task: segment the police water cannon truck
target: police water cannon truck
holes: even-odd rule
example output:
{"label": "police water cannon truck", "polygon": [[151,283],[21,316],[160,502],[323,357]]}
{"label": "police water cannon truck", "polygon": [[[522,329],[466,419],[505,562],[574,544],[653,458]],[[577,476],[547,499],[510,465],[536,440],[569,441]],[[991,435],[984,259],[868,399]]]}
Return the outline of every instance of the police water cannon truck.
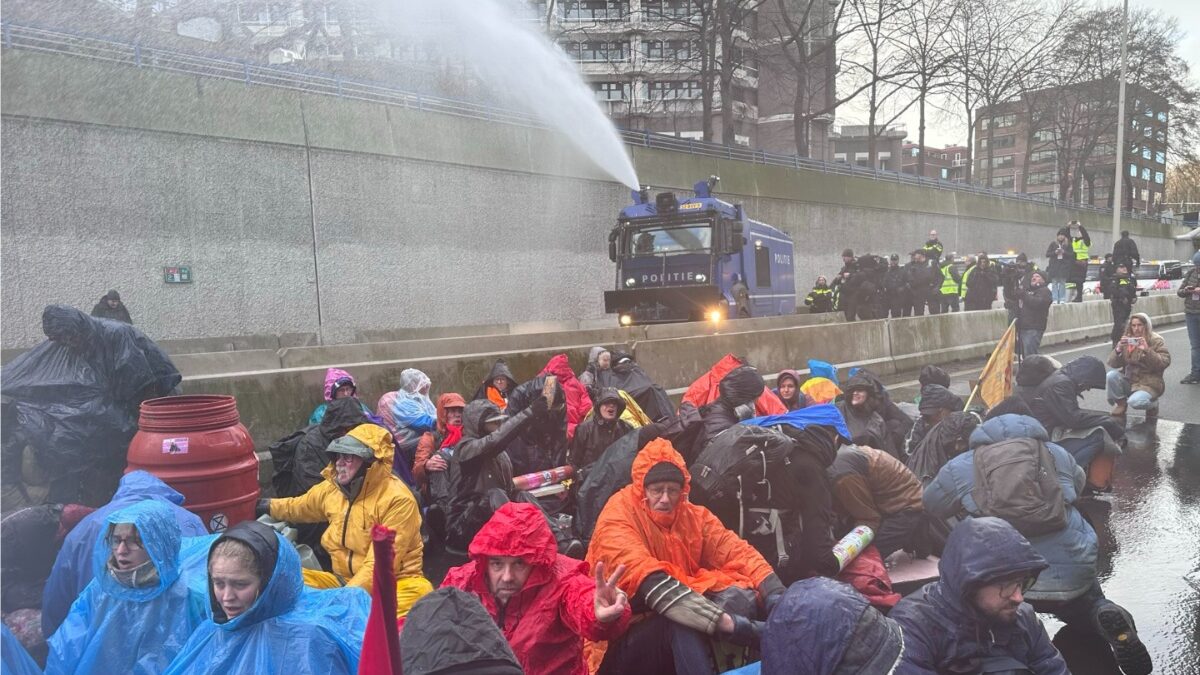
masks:
{"label": "police water cannon truck", "polygon": [[794,245],[791,236],[772,226],[748,218],[743,207],[720,200],[712,192],[720,178],[714,176],[694,184],[694,197],[681,199],[672,192],[661,192],[651,200],[649,186],[633,192],[633,205],[624,208],[609,236],[609,258],[616,264],[615,289],[604,293],[605,312],[618,315],[621,326],[706,320],[718,322],[731,318],[771,316],[795,313]]}

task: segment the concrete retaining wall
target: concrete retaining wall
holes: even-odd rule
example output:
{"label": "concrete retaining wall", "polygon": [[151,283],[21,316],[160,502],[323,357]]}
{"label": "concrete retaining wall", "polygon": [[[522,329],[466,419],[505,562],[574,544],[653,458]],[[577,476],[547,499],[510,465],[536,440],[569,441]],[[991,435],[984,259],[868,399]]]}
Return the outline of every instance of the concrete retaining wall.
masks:
{"label": "concrete retaining wall", "polygon": [[[815,325],[768,325],[791,317],[758,320],[757,329],[694,335],[675,338],[649,337],[630,343],[636,359],[653,378],[669,390],[683,388],[728,352],[745,357],[773,381],[774,372],[790,367],[805,371],[808,358],[825,360],[841,366],[867,366],[883,375],[912,371],[925,364],[987,357],[1007,326],[1004,309],[893,320]],[[302,426],[321,399],[325,365],[190,376],[183,381],[184,393],[220,393],[237,396],[240,414],[260,449]],[[590,345],[566,332],[559,336],[572,346],[512,347],[500,351],[361,362],[340,361],[358,380],[361,399],[373,405],[380,395],[398,386],[400,372],[409,367],[424,370],[433,382],[432,396],[448,390],[471,396],[497,358],[505,357],[519,381],[533,377],[555,353],[567,353],[576,372],[583,368]],[[1112,330],[1109,303],[1092,302],[1053,306],[1043,346],[1048,348],[1068,342],[1105,336]],[[1182,321],[1183,301],[1175,296],[1159,295],[1140,298],[1134,310],[1148,313],[1158,325]],[[328,347],[327,357],[346,347]],[[726,328],[751,323],[735,321]]]}
{"label": "concrete retaining wall", "polygon": [[[89,309],[108,288],[119,288],[138,325],[157,341],[290,334],[321,344],[436,337],[411,331],[429,329],[447,338],[444,326],[547,322],[533,331],[591,328],[602,318],[602,291],[613,286],[613,268],[606,255],[606,234],[630,196],[550,131],[69,57],[5,49],[0,104],[4,127],[0,159],[2,346],[10,349],[40,342],[40,312],[46,303],[62,302]],[[949,250],[1042,251],[1062,222],[1076,216],[1094,232],[1094,251],[1109,249],[1106,217],[1022,201],[634,147],[630,150],[641,181],[662,188],[689,189],[694,181],[717,173],[725,199],[743,202],[753,217],[780,227],[796,238],[797,290],[805,293],[817,274],[837,271],[843,246],[879,253],[912,250],[936,227]],[[1146,258],[1182,258],[1191,251],[1166,224],[1127,220]],[[193,284],[165,284],[162,266],[191,265]],[[223,351],[193,343],[180,351]]]}

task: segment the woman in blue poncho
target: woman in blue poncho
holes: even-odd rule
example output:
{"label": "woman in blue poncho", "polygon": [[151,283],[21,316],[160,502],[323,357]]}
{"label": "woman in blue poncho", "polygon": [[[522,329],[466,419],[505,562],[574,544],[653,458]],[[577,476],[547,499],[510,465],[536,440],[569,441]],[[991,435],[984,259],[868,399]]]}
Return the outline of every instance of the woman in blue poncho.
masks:
{"label": "woman in blue poncho", "polygon": [[404,369],[401,374],[401,386],[397,391],[386,394],[380,399],[378,410],[392,432],[396,445],[395,462],[408,467],[412,466],[417,446],[422,435],[437,428],[437,410],[429,395],[431,380],[425,373],[416,369]]}
{"label": "woman in blue poncho", "polygon": [[166,672],[170,675],[184,674],[285,673],[293,675],[356,673],[370,602],[369,594],[357,588],[316,591],[303,588],[299,557],[291,544],[270,527],[253,520],[235,525],[214,541],[208,555],[208,588],[210,619],[200,625]]}
{"label": "woman in blue poncho", "polygon": [[110,514],[95,545],[93,556],[94,578],[72,605],[68,616],[49,640],[47,674],[122,673],[155,675],[163,671],[184,646],[192,632],[204,619],[204,596],[189,589],[188,577],[180,571],[181,532],[173,509],[158,500],[146,500]]}

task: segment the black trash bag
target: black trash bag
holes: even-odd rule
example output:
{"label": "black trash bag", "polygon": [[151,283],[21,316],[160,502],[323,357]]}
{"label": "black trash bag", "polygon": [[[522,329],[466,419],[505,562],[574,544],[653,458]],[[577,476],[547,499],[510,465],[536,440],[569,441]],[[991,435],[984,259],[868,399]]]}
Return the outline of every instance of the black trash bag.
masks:
{"label": "black trash bag", "polygon": [[124,456],[136,429],[140,402],[174,393],[182,378],[166,354],[137,328],[123,323],[93,318],[76,309],[53,304],[43,311],[43,331],[50,338],[12,361],[0,373],[0,396],[14,410],[4,417],[17,420],[3,429],[5,444],[26,444],[34,448],[40,464],[52,477],[84,472],[96,464],[124,464]]}
{"label": "black trash bag", "polygon": [[632,396],[646,415],[653,421],[659,421],[675,415],[675,408],[665,390],[653,381],[637,363],[627,353],[617,352],[612,355],[612,368],[597,372],[594,386],[598,389],[606,387],[612,387],[624,391]]}
{"label": "black trash bag", "polygon": [[640,449],[638,430],[632,430],[610,445],[596,462],[592,464],[578,492],[576,504],[576,512],[572,524],[576,537],[585,544],[589,541],[599,516],[609,498],[618,491],[631,483],[631,476],[633,464]]}
{"label": "black trash bag", "polygon": [[0,608],[5,613],[21,609],[41,609],[43,589],[61,545],[57,537],[63,506],[58,503],[24,508],[14,512],[0,521],[0,574],[4,579]]}
{"label": "black trash bag", "polygon": [[[669,441],[677,450],[686,449],[690,455],[690,450],[697,444],[705,430],[704,420],[698,408],[691,403],[683,402],[676,415],[669,420],[660,435]],[[684,456],[687,462],[688,457]],[[680,454],[685,454],[682,450]]]}
{"label": "black trash bag", "polygon": [[[555,402],[547,418],[535,419],[524,427],[518,436],[511,441],[505,449],[513,465],[513,475],[518,476],[529,473],[548,470],[567,464],[567,417],[564,391],[560,385],[556,385]],[[541,397],[547,375],[541,375],[516,387],[508,396],[506,414],[515,415],[529,406],[536,398]]]}
{"label": "black trash bag", "polygon": [[690,500],[698,504],[706,505],[742,495],[743,501],[753,493],[755,506],[778,508],[793,508],[797,505],[788,499],[793,496],[787,488],[785,467],[789,456],[796,448],[793,440],[780,431],[772,428],[739,424],[716,436],[690,466],[691,486]]}

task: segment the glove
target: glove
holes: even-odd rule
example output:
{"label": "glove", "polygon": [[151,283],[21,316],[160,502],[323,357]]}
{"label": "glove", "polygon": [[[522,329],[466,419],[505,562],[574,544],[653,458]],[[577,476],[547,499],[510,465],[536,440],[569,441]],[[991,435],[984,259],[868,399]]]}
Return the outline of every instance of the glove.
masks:
{"label": "glove", "polygon": [[766,622],[752,620],[740,615],[731,614],[734,624],[734,628],[731,634],[727,637],[727,641],[735,645],[743,647],[756,647],[760,644],[762,632]]}
{"label": "glove", "polygon": [[257,518],[265,515],[269,515],[270,511],[270,499],[265,498],[261,498],[256,501],[255,510],[255,517]]}
{"label": "glove", "polygon": [[532,414],[537,417],[545,417],[549,411],[549,407],[544,396],[539,395],[534,398],[529,407],[532,410]]}

